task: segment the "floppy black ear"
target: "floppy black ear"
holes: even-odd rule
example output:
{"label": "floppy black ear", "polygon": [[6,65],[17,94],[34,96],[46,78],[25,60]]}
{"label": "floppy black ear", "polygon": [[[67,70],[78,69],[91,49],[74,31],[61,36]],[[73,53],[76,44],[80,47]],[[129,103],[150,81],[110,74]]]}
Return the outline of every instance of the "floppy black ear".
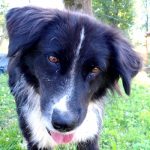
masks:
{"label": "floppy black ear", "polygon": [[119,75],[122,79],[123,86],[126,93],[128,96],[130,93],[130,86],[131,78],[135,76],[141,68],[142,66],[141,59],[138,55],[133,49],[129,42],[120,35],[120,33],[113,33],[110,38],[109,41],[111,44],[112,59],[113,63],[112,64],[113,70],[115,70]]}
{"label": "floppy black ear", "polygon": [[10,57],[16,54],[16,52],[25,50],[26,49],[39,39],[40,33],[41,33],[43,28],[52,20],[54,14],[51,12],[50,11],[50,10],[33,7],[24,7],[22,8],[14,8],[9,11],[6,16],[7,29],[9,38],[9,49],[8,56]]}

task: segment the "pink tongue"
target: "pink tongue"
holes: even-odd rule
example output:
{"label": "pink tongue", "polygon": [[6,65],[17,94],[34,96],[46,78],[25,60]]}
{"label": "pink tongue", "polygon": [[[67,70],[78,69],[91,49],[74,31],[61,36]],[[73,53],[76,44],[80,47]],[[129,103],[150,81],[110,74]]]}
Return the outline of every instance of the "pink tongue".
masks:
{"label": "pink tongue", "polygon": [[59,133],[55,132],[51,132],[51,135],[53,139],[54,139],[56,143],[61,144],[63,144],[71,142],[72,138],[73,138],[73,134],[64,135],[64,134]]}

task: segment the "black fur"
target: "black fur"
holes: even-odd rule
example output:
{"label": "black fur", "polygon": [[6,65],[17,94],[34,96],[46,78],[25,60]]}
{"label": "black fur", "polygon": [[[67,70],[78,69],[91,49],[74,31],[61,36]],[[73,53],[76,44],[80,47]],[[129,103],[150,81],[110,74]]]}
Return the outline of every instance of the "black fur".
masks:
{"label": "black fur", "polygon": [[[66,85],[69,84],[70,72],[73,62],[78,44],[80,41],[80,34],[83,27],[84,27],[84,38],[80,52],[80,56],[75,69],[74,80],[76,84],[74,88],[74,94],[70,97],[69,106],[74,115],[73,118],[73,125],[71,129],[67,129],[67,131],[71,130],[81,125],[86,115],[89,103],[99,101],[106,93],[108,89],[113,89],[116,82],[120,77],[122,80],[124,89],[126,94],[130,95],[130,86],[131,78],[135,76],[141,67],[141,62],[139,57],[129,43],[119,31],[98,21],[91,17],[81,14],[70,12],[57,10],[32,7],[24,7],[22,8],[14,8],[9,11],[6,17],[8,33],[10,42],[8,56],[10,59],[8,68],[9,78],[9,85],[12,92],[15,97],[21,130],[28,143],[28,149],[38,149],[38,143],[32,143],[32,129],[29,127],[26,116],[22,112],[23,107],[28,103],[32,105],[33,102],[29,102],[28,97],[28,90],[25,89],[29,86],[33,87],[35,92],[40,95],[40,107],[43,116],[49,119],[49,114],[48,110],[50,110],[53,103],[52,99],[67,89]],[[97,138],[90,141],[83,141],[76,147],[80,150],[98,150]],[[50,56],[54,56],[59,58],[60,62],[56,64],[48,62],[47,57]],[[100,74],[93,74],[91,71],[95,67],[100,67]],[[22,76],[23,76],[25,83],[21,83]],[[66,119],[70,117],[68,114],[65,114]],[[18,84],[16,91],[16,84]],[[46,149],[49,147],[42,147]],[[23,90],[24,93],[20,94]]]}
{"label": "black fur", "polygon": [[79,150],[99,150],[98,143],[98,137],[96,136],[93,140],[84,142],[78,143],[77,148]]}

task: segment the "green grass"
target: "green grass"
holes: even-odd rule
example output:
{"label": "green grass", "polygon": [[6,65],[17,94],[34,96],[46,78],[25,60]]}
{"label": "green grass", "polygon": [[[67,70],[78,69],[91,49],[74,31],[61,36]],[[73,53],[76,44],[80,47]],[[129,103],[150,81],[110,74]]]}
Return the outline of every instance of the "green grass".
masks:
{"label": "green grass", "polygon": [[[150,85],[141,83],[135,80],[132,85],[132,93],[130,97],[124,95],[121,97],[116,94],[113,96],[109,94],[108,99],[106,102],[104,121],[104,126],[102,130],[101,137],[99,141],[100,148],[103,150],[150,150]],[[15,110],[15,104],[14,100],[9,91],[7,84],[7,75],[1,75],[0,78],[0,150],[22,150],[22,137],[19,130],[17,120],[17,116]],[[69,146],[56,148],[56,150],[76,150],[74,145],[70,148]]]}
{"label": "green grass", "polygon": [[1,75],[0,78],[0,150],[21,150],[21,146],[20,145],[22,140],[21,139],[20,131],[18,130],[17,117],[15,109],[15,102],[13,98],[10,93],[9,89],[7,85],[7,75]]}

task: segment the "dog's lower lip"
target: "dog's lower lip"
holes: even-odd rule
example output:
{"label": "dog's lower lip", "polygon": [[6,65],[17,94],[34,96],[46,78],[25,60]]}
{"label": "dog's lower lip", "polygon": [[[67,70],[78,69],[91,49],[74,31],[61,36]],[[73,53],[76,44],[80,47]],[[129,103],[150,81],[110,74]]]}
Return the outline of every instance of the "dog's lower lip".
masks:
{"label": "dog's lower lip", "polygon": [[47,129],[48,132],[55,142],[59,144],[63,144],[70,143],[72,140],[74,135],[72,134],[74,133],[67,134],[56,132],[51,131]]}

